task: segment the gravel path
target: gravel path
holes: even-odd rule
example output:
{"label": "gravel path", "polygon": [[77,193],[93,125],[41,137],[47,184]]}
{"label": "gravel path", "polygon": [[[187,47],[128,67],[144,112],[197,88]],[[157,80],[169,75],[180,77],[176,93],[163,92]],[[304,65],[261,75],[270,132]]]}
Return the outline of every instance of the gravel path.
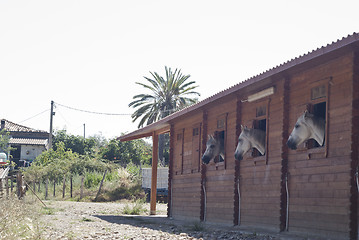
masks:
{"label": "gravel path", "polygon": [[[47,209],[48,213],[41,216],[40,221],[43,225],[44,230],[41,235],[46,239],[144,239],[201,239],[205,240],[210,239],[244,239],[248,240],[269,239],[275,240],[284,238],[277,235],[265,235],[242,233],[235,227],[220,227],[206,224],[182,222],[169,219],[165,216],[167,207],[165,204],[157,204],[157,213],[163,215],[150,216],[146,215],[142,216],[135,216],[123,215],[121,212],[126,203],[98,203],[78,202],[56,201],[46,201]],[[149,204],[145,207],[149,210]]]}

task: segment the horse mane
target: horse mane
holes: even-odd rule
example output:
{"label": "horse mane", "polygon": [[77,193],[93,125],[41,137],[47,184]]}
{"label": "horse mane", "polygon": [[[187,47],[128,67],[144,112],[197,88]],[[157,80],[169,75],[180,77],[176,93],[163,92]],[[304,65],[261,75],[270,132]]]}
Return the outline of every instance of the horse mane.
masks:
{"label": "horse mane", "polygon": [[[312,123],[313,123],[313,127],[317,128],[323,136],[320,135],[315,132],[314,135],[315,135],[314,138],[322,147],[324,143],[325,133],[325,119],[322,118],[310,113],[307,111],[305,111],[303,115],[304,119],[311,119]],[[315,130],[314,128],[313,131]]]}
{"label": "horse mane", "polygon": [[264,131],[260,129],[249,128],[245,126],[246,127],[242,127],[242,131],[247,137],[252,139],[253,140],[252,143],[253,147],[256,148],[263,156],[265,153],[265,135],[266,135],[265,131]]}

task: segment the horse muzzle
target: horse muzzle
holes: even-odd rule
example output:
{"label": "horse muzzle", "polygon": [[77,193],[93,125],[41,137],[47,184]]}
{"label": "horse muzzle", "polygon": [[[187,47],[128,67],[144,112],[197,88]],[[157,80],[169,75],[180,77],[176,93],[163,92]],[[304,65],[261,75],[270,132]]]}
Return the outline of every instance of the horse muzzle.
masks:
{"label": "horse muzzle", "polygon": [[239,153],[240,154],[236,153],[235,154],[235,159],[239,161],[243,159],[243,155]]}
{"label": "horse muzzle", "polygon": [[290,138],[289,140],[288,138],[287,145],[290,149],[295,150],[297,149],[297,144],[294,142],[296,141],[294,141]]}
{"label": "horse muzzle", "polygon": [[202,157],[202,162],[206,164],[208,164],[210,162],[211,158],[205,155]]}

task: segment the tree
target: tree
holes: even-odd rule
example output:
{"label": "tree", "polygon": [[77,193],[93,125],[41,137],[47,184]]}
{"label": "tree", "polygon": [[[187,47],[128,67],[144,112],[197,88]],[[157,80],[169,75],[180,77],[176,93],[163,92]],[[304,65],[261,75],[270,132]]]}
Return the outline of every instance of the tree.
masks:
{"label": "tree", "polygon": [[6,153],[7,154],[12,150],[16,149],[15,148],[11,148],[9,145],[9,141],[11,137],[9,132],[5,129],[1,129],[3,130],[0,130],[0,151],[2,151]]}
{"label": "tree", "polygon": [[103,143],[99,143],[96,141],[103,141],[98,137],[90,137],[85,139],[81,136],[78,136],[67,134],[66,130],[60,130],[55,132],[53,142],[53,147],[56,152],[57,144],[58,143],[63,142],[64,144],[65,149],[70,149],[75,153],[77,153],[83,155],[90,154],[90,155],[94,153],[95,149],[95,147],[102,144]]}
{"label": "tree", "polygon": [[[194,81],[188,81],[190,75],[182,75],[181,70],[175,69],[174,73],[170,68],[165,67],[166,76],[164,78],[154,71],[154,73],[150,72],[153,78],[144,77],[149,83],[144,83],[136,82],[136,84],[140,85],[150,91],[150,93],[138,94],[133,97],[134,101],[129,104],[129,107],[137,108],[131,116],[133,122],[140,119],[138,126],[139,128],[157,121],[185,107],[197,102],[197,98],[192,96],[200,96],[200,94],[193,90],[198,87]],[[170,139],[165,135],[159,135],[159,159],[163,161],[165,153],[169,150],[164,148],[165,144]]]}
{"label": "tree", "polygon": [[166,77],[164,78],[154,71],[154,73],[150,72],[153,78],[144,77],[148,82],[147,84],[138,82],[135,83],[151,91],[149,94],[138,94],[133,97],[134,101],[129,104],[130,107],[137,108],[131,116],[134,123],[139,117],[141,119],[138,125],[139,128],[154,122],[167,116],[174,112],[179,110],[187,106],[197,102],[197,98],[192,98],[189,96],[201,96],[198,92],[193,91],[196,87],[194,81],[187,81],[191,75],[182,75],[181,70],[175,69],[174,73],[170,68],[165,67]]}
{"label": "tree", "polygon": [[127,164],[132,163],[136,165],[144,164],[148,164],[151,156],[151,147],[144,140],[140,139],[127,142],[121,142],[115,139],[111,139],[106,147],[102,148],[99,154],[102,159],[106,159],[110,161],[121,165],[125,167]]}

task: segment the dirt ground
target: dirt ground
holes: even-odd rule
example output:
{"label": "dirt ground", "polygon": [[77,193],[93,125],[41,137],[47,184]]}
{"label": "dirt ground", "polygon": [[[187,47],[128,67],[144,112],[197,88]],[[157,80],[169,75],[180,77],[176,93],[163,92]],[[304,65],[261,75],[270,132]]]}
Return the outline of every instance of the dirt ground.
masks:
{"label": "dirt ground", "polygon": [[[153,216],[144,215],[140,216],[132,216],[122,214],[122,210],[126,203],[103,203],[81,202],[59,201],[45,201],[47,213],[41,216],[39,220],[43,225],[43,230],[42,234],[43,239],[141,239],[179,239],[183,240],[188,239],[249,239],[253,240],[262,239],[284,239],[276,234],[272,235],[253,233],[244,233],[235,227],[223,227],[198,223],[200,222],[183,222],[171,219],[166,217],[167,205],[163,204],[157,204],[157,215]],[[149,203],[145,207],[149,210]]]}

